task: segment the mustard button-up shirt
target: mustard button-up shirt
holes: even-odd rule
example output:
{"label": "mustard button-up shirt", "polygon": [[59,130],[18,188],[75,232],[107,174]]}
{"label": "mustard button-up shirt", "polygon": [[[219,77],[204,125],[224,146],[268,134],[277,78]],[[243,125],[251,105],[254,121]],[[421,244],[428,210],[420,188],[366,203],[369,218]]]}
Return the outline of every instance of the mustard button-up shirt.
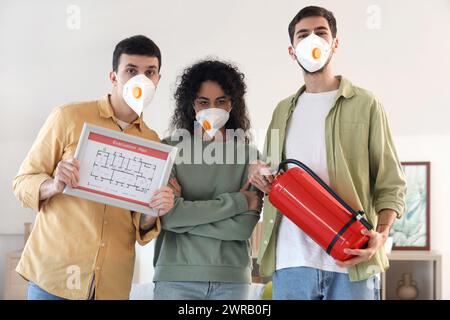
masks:
{"label": "mustard button-up shirt", "polygon": [[[39,200],[40,187],[43,182],[53,177],[58,162],[74,156],[82,128],[85,122],[121,132],[109,100],[109,95],[102,99],[97,101],[69,104],[56,108],[47,119],[13,182],[13,190],[21,205],[39,212],[33,229],[24,249],[16,271],[26,279],[35,283],[49,293],[68,299],[89,299],[95,291],[95,299],[128,299],[133,275],[135,256],[135,244],[136,240],[143,246],[160,233],[160,223],[159,218],[154,228],[145,233],[140,232],[139,223],[141,214],[124,209],[86,200],[63,194],[56,195],[44,201]],[[140,116],[136,121],[123,131],[128,134],[160,142],[158,135],[146,126]]]}

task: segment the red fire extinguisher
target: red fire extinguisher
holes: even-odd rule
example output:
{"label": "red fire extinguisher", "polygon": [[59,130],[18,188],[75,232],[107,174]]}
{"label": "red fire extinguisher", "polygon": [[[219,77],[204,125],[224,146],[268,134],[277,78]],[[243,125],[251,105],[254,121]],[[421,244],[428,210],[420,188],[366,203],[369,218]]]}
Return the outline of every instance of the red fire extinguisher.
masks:
{"label": "red fire extinguisher", "polygon": [[306,165],[299,161],[291,159],[286,159],[279,164],[278,174],[288,162],[298,166],[278,175],[274,180],[269,195],[269,201],[284,215],[292,221],[336,260],[344,261],[354,257],[343,252],[344,248],[357,249],[365,248],[370,237],[360,234],[363,229],[372,230],[373,226],[363,217],[364,211],[355,211]]}

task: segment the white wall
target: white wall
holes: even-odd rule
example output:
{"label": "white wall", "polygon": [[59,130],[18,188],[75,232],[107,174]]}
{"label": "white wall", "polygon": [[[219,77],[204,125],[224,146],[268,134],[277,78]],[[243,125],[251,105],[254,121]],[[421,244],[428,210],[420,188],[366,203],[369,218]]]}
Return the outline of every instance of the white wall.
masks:
{"label": "white wall", "polygon": [[[444,190],[448,190],[448,170],[444,164],[449,157],[448,149],[441,148],[449,140],[450,128],[447,124],[450,114],[448,103],[450,99],[450,58],[450,0],[418,1],[396,0],[299,1],[241,0],[215,1],[208,0],[128,1],[84,0],[68,1],[1,0],[0,8],[0,117],[3,121],[0,130],[0,221],[0,234],[15,234],[23,232],[23,223],[34,219],[34,213],[19,207],[11,192],[11,181],[43,122],[52,108],[63,103],[97,98],[109,91],[108,73],[111,68],[111,56],[115,44],[126,36],[145,33],[159,44],[163,54],[162,78],[154,103],[145,115],[146,122],[163,136],[173,107],[172,97],[175,78],[185,66],[208,55],[235,61],[247,76],[249,106],[253,127],[257,130],[265,131],[276,102],[295,91],[302,82],[300,70],[287,55],[288,38],[287,27],[290,20],[301,7],[310,4],[322,5],[334,11],[337,18],[341,47],[335,58],[336,72],[343,74],[356,83],[373,91],[383,100],[402,160],[431,160],[433,169],[432,210],[432,248],[441,251],[449,259],[449,238],[444,234],[449,229],[447,198]],[[138,262],[142,280],[151,278],[150,270]],[[151,247],[141,252],[148,263]],[[450,279],[444,275],[444,287],[450,287]],[[418,149],[418,138],[424,148]],[[450,298],[450,292],[444,292],[444,297]],[[77,29],[77,12],[79,8],[79,23]]]}
{"label": "white wall", "polygon": [[396,139],[396,145],[401,159],[407,161],[431,161],[430,176],[430,242],[431,249],[442,254],[442,268],[443,272],[442,277],[442,297],[445,299],[450,299],[450,243],[449,230],[450,224],[449,203],[448,199],[450,194],[450,169],[449,165],[450,161],[450,135],[428,135],[421,135],[399,136]]}

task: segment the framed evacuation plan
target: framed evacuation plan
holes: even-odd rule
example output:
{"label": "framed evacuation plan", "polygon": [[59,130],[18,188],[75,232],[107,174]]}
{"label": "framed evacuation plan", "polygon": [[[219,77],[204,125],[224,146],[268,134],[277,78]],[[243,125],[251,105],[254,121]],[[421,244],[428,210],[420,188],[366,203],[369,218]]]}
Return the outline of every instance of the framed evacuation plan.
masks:
{"label": "framed evacuation plan", "polygon": [[127,209],[133,211],[156,216],[157,212],[148,206],[152,195],[155,190],[167,184],[177,152],[177,148],[163,144],[100,127],[85,123],[80,137],[75,156],[80,162],[80,180],[77,188],[65,187],[64,193],[70,195]]}

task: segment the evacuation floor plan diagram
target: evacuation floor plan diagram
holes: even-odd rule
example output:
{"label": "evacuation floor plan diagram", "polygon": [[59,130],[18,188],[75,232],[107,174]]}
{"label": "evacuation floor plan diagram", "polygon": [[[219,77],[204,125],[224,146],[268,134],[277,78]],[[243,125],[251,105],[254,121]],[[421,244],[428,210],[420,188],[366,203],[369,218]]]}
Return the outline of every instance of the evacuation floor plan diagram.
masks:
{"label": "evacuation floor plan diagram", "polygon": [[105,149],[103,150],[98,150],[90,175],[97,181],[108,182],[113,185],[127,189],[131,188],[138,192],[146,193],[149,191],[156,169],[156,165],[145,162],[141,157],[132,157],[132,158],[125,156],[120,152],[110,152]]}
{"label": "evacuation floor plan diagram", "polygon": [[142,152],[133,152],[122,147],[125,143],[119,141],[120,145],[113,145],[92,140],[88,140],[85,150],[84,156],[81,160],[80,167],[80,181],[79,188],[94,194],[141,205],[147,208],[152,195],[156,189],[161,178],[162,170],[165,161]]}
{"label": "evacuation floor plan diagram", "polygon": [[91,201],[125,209],[131,212],[158,216],[158,209],[149,206],[156,191],[167,183],[172,167],[173,162],[176,156],[177,148],[112,130],[85,123],[74,156],[80,161],[79,176],[79,183],[74,187],[66,186],[63,192],[68,195],[77,197]]}

